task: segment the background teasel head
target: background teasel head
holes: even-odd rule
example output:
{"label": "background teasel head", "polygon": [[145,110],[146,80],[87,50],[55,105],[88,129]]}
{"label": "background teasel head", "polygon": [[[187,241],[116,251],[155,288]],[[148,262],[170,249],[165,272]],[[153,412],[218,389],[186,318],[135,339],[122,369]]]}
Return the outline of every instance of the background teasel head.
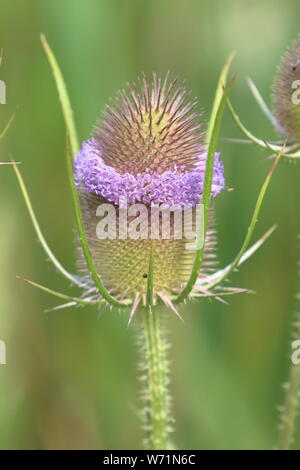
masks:
{"label": "background teasel head", "polygon": [[[151,211],[161,203],[180,209],[188,206],[193,213],[192,224],[195,230],[195,219],[196,205],[201,202],[207,153],[204,146],[203,122],[200,114],[194,111],[198,100],[190,101],[189,94],[185,89],[176,87],[176,80],[170,81],[167,76],[163,82],[154,73],[151,83],[144,76],[137,87],[128,86],[128,93],[121,91],[116,101],[107,107],[90,140],[84,142],[74,164],[74,176],[80,195],[85,228],[96,269],[106,288],[119,300],[131,299],[145,303],[150,252],[152,244],[151,237]],[[185,248],[187,241],[184,237],[177,239],[174,224],[175,213],[170,213],[170,239],[162,239],[161,229],[155,244],[153,264],[153,289],[154,299],[160,298],[167,303],[178,294],[190,276],[196,251]],[[99,204],[109,203],[114,205],[118,222],[121,209],[120,203],[125,197],[128,204],[140,203],[144,205],[149,215],[147,226],[141,226],[138,239],[120,237],[120,221],[117,227],[116,239],[99,239],[96,235],[99,218],[96,214]],[[200,275],[212,268],[215,260],[214,256],[215,239],[213,231],[210,227],[206,235],[205,249],[206,255]],[[216,196],[224,187],[223,166],[217,153],[215,159],[212,186],[212,196]],[[81,272],[87,275],[84,259],[79,263]],[[133,219],[128,216],[128,224]]]}
{"label": "background teasel head", "polygon": [[273,85],[273,101],[274,113],[279,125],[282,129],[282,133],[285,133],[289,137],[299,142],[300,140],[300,118],[299,95],[296,89],[299,89],[300,71],[300,35],[298,38],[286,52],[283,57],[278,67],[276,76]]}

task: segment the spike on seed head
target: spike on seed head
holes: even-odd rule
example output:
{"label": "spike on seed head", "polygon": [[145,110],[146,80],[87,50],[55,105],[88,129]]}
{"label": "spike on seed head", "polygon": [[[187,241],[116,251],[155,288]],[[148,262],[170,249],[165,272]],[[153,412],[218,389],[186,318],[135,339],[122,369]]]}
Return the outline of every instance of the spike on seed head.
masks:
{"label": "spike on seed head", "polygon": [[294,42],[284,55],[277,69],[277,72],[272,86],[273,96],[273,106],[275,116],[284,133],[298,141],[300,140],[300,116],[299,93],[296,91],[299,90],[300,70],[300,34],[298,39]]}
{"label": "spike on seed head", "polygon": [[120,92],[117,99],[105,111],[102,119],[94,130],[93,139],[101,152],[104,163],[116,169],[120,174],[129,173],[136,175],[148,169],[160,173],[173,169],[176,164],[190,170],[197,161],[199,154],[203,149],[203,134],[200,126],[195,126],[195,121],[202,115],[193,112],[196,102],[187,103],[187,92],[180,88],[176,89],[177,78],[170,82],[167,75],[162,86],[160,81],[154,73],[150,83],[144,74],[140,79],[138,87],[128,85],[128,93]]}

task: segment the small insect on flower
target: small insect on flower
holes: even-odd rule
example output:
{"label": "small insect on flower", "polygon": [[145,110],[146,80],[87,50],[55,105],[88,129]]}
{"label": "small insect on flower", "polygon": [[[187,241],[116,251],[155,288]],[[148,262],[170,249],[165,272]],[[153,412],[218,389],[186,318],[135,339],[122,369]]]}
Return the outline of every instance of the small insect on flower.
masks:
{"label": "small insect on flower", "polygon": [[300,36],[286,52],[281,61],[277,70],[277,74],[273,83],[273,101],[274,113],[277,120],[287,137],[289,137],[298,142],[300,139],[300,66]]}
{"label": "small insect on flower", "polygon": [[[74,163],[74,178],[79,191],[85,228],[95,266],[106,288],[118,299],[136,299],[145,301],[150,253],[152,239],[156,239],[153,266],[153,290],[154,298],[170,299],[179,293],[189,277],[192,269],[195,251],[186,249],[187,233],[185,225],[189,225],[189,233],[196,230],[196,206],[201,203],[207,154],[204,145],[203,121],[200,113],[196,112],[197,100],[190,101],[189,94],[184,88],[176,88],[176,80],[170,81],[167,75],[163,82],[154,75],[150,83],[144,75],[137,86],[128,86],[128,92],[121,91],[111,106],[107,106],[90,139],[83,143]],[[212,189],[212,196],[219,194],[224,187],[223,166],[217,153],[215,161]],[[215,241],[212,230],[208,230],[205,246],[207,256],[203,264],[203,269],[209,269],[215,260],[213,250]],[[80,272],[87,275],[85,263],[81,257]],[[105,225],[107,231],[99,237],[99,228]],[[153,229],[154,212],[159,226]],[[189,213],[191,217],[187,223]]]}
{"label": "small insect on flower", "polygon": [[292,69],[294,70],[292,71],[296,71],[296,70],[300,64],[300,60],[296,60],[298,61],[294,64],[296,65],[293,65]]}

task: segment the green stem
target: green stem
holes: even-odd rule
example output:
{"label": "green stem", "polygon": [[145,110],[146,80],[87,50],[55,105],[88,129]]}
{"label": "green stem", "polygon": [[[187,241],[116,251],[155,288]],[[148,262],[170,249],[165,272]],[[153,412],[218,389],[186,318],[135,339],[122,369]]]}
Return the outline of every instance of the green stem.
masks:
{"label": "green stem", "polygon": [[48,43],[44,34],[40,35],[41,42],[46,54],[53,73],[59,95],[59,97],[61,104],[64,118],[67,130],[70,137],[70,141],[72,150],[72,158],[74,158],[79,149],[79,144],[75,122],[73,115],[73,112],[66,85],[61,71],[57,61]]}
{"label": "green stem", "polygon": [[[296,423],[300,402],[300,365],[293,364],[291,358],[291,365],[289,381],[285,386],[286,392],[284,405],[282,409],[278,440],[278,450],[288,450],[292,447],[295,431]],[[295,316],[293,339],[298,340],[300,339],[300,313],[298,312]],[[300,300],[300,295],[298,294],[296,299]]]}
{"label": "green stem", "polygon": [[[291,363],[290,375],[289,380],[285,386],[286,391],[284,405],[282,409],[278,440],[278,450],[289,450],[293,443],[296,425],[296,420],[298,413],[300,402],[300,365],[295,365]],[[298,341],[300,337],[300,315],[299,312],[296,316],[296,326],[295,337]]]}
{"label": "green stem", "polygon": [[146,449],[157,450],[164,450],[168,449],[168,435],[170,431],[169,420],[169,403],[170,401],[168,391],[168,362],[166,356],[167,345],[165,341],[162,325],[161,311],[159,311],[157,307],[149,306],[142,309],[142,327],[143,335],[141,343],[142,355],[142,364],[144,387],[144,391],[143,396],[145,404],[145,411],[147,438],[146,445]]}
{"label": "green stem", "polygon": [[[292,446],[294,437],[296,421],[297,416],[299,407],[300,379],[300,365],[292,365],[291,368],[289,381],[286,385],[286,394],[285,401],[281,417],[280,429],[278,443],[278,450],[289,450]],[[300,335],[300,326],[298,329]]]}

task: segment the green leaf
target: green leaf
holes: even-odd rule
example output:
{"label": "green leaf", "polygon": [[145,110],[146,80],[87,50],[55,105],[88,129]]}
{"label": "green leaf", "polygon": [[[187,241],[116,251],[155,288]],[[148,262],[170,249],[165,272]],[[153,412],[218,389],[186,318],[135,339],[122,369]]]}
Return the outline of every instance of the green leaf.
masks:
{"label": "green leaf", "polygon": [[88,243],[83,223],[80,205],[79,198],[77,190],[75,186],[73,175],[73,161],[69,146],[69,141],[67,138],[67,148],[66,155],[69,185],[70,185],[76,222],[80,241],[83,253],[90,273],[93,281],[96,287],[103,298],[111,305],[120,308],[126,308],[132,303],[124,302],[120,302],[113,297],[112,297],[103,284],[99,276],[95,267],[90,249]]}
{"label": "green leaf", "polygon": [[87,300],[76,297],[69,296],[65,294],[60,293],[49,288],[27,279],[26,278],[18,277],[18,278],[27,283],[35,287],[48,293],[61,299],[71,301],[77,303],[77,304],[86,305],[104,304],[105,302],[104,300],[100,301],[101,302],[97,301]]}
{"label": "green leaf", "polygon": [[67,163],[68,175],[73,201],[76,222],[79,234],[80,241],[86,262],[95,285],[101,295],[109,304],[120,308],[124,308],[128,307],[128,303],[123,303],[118,301],[109,294],[99,277],[93,262],[92,256],[88,244],[82,220],[81,212],[78,195],[74,183],[72,161],[79,149],[78,138],[71,105],[66,86],[60,69],[56,59],[43,33],[41,36],[41,41],[45,51],[53,73],[55,80],[60,100],[65,121],[67,129],[68,138],[68,142],[70,142],[71,152],[67,148]]}
{"label": "green leaf", "polygon": [[[232,116],[235,122],[246,137],[253,143],[265,149],[270,149],[275,155],[282,150],[282,146],[278,145],[274,145],[274,144],[258,138],[251,133],[241,121],[238,115],[234,109],[229,99],[227,99],[227,105]],[[283,153],[282,156],[288,158],[300,158],[300,151],[293,153],[287,153],[296,148],[300,145],[292,145],[286,148],[286,152]]]}
{"label": "green leaf", "polygon": [[0,135],[0,142],[5,137],[11,126],[15,118],[17,111],[15,111],[10,118],[8,122],[2,131]]}
{"label": "green leaf", "polygon": [[206,136],[206,140],[207,146],[211,139],[214,124],[218,109],[223,96],[224,88],[226,84],[227,78],[228,73],[232,62],[235,56],[235,52],[232,52],[228,57],[222,69],[219,79],[215,96],[209,121]]}
{"label": "green leaf", "polygon": [[21,162],[17,162],[11,163],[13,162],[0,162],[0,165],[9,165],[18,164]]}
{"label": "green leaf", "polygon": [[[267,146],[264,140],[258,138],[251,133],[241,121],[239,117],[235,111],[230,101],[231,100],[227,100],[227,105],[233,118],[235,122],[243,133],[254,143],[258,145],[263,148],[267,148]],[[271,144],[273,151],[279,151],[281,147],[278,146],[274,146]]]}
{"label": "green leaf", "polygon": [[23,197],[30,217],[34,228],[38,238],[43,248],[50,260],[58,271],[60,271],[67,279],[76,284],[82,287],[83,285],[78,279],[67,271],[60,263],[56,258],[51,250],[48,245],[44,237],[37,220],[28,194],[24,181],[20,172],[15,162],[12,162],[13,166],[21,191]]}
{"label": "green leaf", "polygon": [[[202,203],[204,207],[204,214],[203,221],[204,227],[199,227],[199,231],[203,231],[205,241],[206,237],[207,228],[209,209],[211,198],[211,190],[215,155],[217,148],[220,126],[227,98],[233,87],[235,78],[233,78],[226,89],[224,89],[221,99],[218,102],[217,112],[213,111],[211,119],[213,121],[211,134],[207,152],[207,156]],[[203,258],[204,246],[196,251],[193,267],[190,277],[186,285],[178,297],[174,300],[174,304],[178,304],[186,299],[192,290],[197,279],[201,268]]]}
{"label": "green leaf", "polygon": [[276,167],[280,159],[283,155],[283,150],[279,153],[264,181],[258,196],[255,206],[245,238],[241,248],[237,255],[235,259],[229,267],[218,280],[215,281],[210,284],[206,285],[207,290],[213,288],[227,278],[239,265],[241,260],[251,241],[254,231],[256,224],[257,224],[262,205],[268,189],[270,183]]}
{"label": "green leaf", "polygon": [[194,296],[198,298],[203,297],[217,297],[230,296],[239,294],[243,293],[247,293],[251,292],[247,289],[238,289],[234,290],[234,289],[231,291],[227,291],[213,292],[203,293],[197,292],[193,293]]}
{"label": "green leaf", "polygon": [[44,34],[40,35],[41,42],[46,54],[54,76],[62,108],[64,118],[71,145],[73,158],[74,158],[79,149],[79,143],[77,135],[76,127],[73,115],[73,112],[68,94],[67,88],[57,61],[48,43]]}
{"label": "green leaf", "polygon": [[[240,259],[237,267],[239,266],[249,259],[267,240],[272,234],[277,227],[277,225],[274,225],[257,241],[248,249],[244,253]],[[231,269],[232,263],[224,268],[217,271],[210,275],[197,280],[197,284],[204,289],[206,289],[213,284],[216,286],[220,281],[218,280],[223,279],[223,275]]]}
{"label": "green leaf", "polygon": [[252,94],[259,106],[262,111],[269,121],[275,128],[280,129],[279,123],[278,123],[276,118],[273,115],[256,86],[249,76],[246,80],[249,88]]}

